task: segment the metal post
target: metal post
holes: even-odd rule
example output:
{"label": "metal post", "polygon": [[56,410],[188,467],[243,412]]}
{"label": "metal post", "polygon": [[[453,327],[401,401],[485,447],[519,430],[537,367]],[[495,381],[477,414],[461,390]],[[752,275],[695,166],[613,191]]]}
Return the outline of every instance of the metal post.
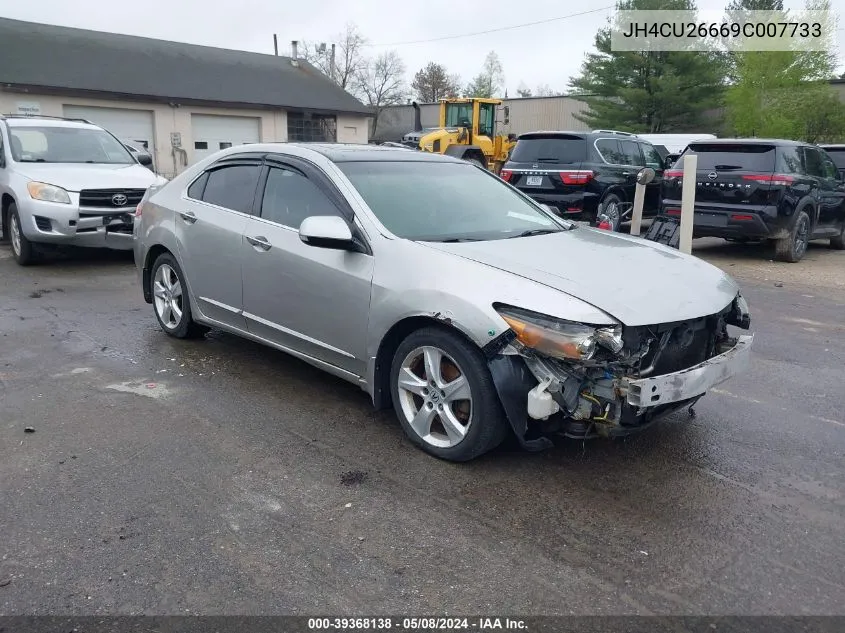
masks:
{"label": "metal post", "polygon": [[331,74],[330,78],[334,81],[336,79],[335,56],[336,45],[333,42],[331,46],[330,69]]}
{"label": "metal post", "polygon": [[635,236],[639,236],[641,231],[642,216],[646,189],[646,185],[640,184],[636,184],[632,215],[630,235]]}
{"label": "metal post", "polygon": [[697,155],[693,154],[688,154],[684,157],[680,228],[679,250],[690,255],[692,251],[692,244],[694,220],[694,212],[697,170]]}
{"label": "metal post", "polygon": [[278,56],[279,52],[278,51],[278,43],[277,34],[273,34],[274,52],[275,56]]}

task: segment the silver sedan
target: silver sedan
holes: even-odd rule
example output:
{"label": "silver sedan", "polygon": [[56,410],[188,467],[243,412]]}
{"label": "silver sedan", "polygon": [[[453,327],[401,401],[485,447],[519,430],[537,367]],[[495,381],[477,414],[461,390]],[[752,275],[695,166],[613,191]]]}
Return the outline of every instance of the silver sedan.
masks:
{"label": "silver sedan", "polygon": [[409,440],[435,456],[456,461],[471,460],[498,445],[510,432],[529,451],[550,446],[552,436],[610,437],[638,430],[667,413],[692,405],[709,389],[747,367],[752,337],[731,334],[729,326],[749,329],[748,307],[733,279],[703,261],[651,242],[569,223],[482,168],[449,157],[376,146],[269,144],[234,147],[207,158],[163,186],[151,188],[137,209],[134,230],[135,252],[143,293],[165,333],[177,337],[201,336],[212,326],[277,348],[362,387],[377,408],[393,407]]}

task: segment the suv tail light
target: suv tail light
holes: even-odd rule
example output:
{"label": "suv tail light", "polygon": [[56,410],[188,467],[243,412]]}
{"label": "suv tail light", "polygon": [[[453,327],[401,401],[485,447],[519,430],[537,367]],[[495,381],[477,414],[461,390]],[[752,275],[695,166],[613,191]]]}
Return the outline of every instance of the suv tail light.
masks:
{"label": "suv tail light", "polygon": [[668,170],[664,172],[664,178],[679,178],[683,177],[683,170]]}
{"label": "suv tail light", "polygon": [[514,173],[510,170],[502,169],[500,172],[500,178],[506,182],[510,182],[511,179]]}
{"label": "suv tail light", "polygon": [[569,185],[582,185],[588,183],[593,178],[594,174],[592,170],[572,170],[568,171],[564,171],[558,172],[563,183]]}
{"label": "suv tail light", "polygon": [[747,174],[742,176],[743,180],[748,180],[766,184],[787,186],[793,183],[794,179],[792,176],[783,174]]}

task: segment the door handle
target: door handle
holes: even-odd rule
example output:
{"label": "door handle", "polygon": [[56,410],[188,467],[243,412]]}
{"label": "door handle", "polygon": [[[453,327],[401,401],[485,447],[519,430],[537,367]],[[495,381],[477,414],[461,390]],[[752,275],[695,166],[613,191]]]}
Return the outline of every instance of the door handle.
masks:
{"label": "door handle", "polygon": [[198,218],[193,212],[189,211],[179,212],[178,213],[185,222],[192,224],[196,222]]}
{"label": "door handle", "polygon": [[247,242],[253,246],[261,249],[265,251],[269,251],[272,246],[266,237],[260,236],[251,237],[246,235]]}

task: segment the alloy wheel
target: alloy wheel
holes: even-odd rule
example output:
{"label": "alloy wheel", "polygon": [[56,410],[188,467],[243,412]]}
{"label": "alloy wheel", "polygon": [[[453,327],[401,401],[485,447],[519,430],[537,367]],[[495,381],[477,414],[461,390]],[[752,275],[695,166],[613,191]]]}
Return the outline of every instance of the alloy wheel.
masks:
{"label": "alloy wheel", "polygon": [[163,324],[169,329],[175,329],[181,321],[184,308],[184,296],[182,287],[176,271],[169,264],[162,264],[156,271],[153,286],[154,301],[156,313]]}
{"label": "alloy wheel", "polygon": [[463,441],[472,422],[473,409],[471,388],[467,376],[455,360],[438,347],[424,346],[412,350],[402,362],[398,376],[398,391],[402,413],[410,427],[425,442],[438,448],[451,448]]}
{"label": "alloy wheel", "polygon": [[11,214],[10,219],[10,237],[12,249],[15,255],[19,256],[21,252],[21,233],[18,219],[16,214]]}

